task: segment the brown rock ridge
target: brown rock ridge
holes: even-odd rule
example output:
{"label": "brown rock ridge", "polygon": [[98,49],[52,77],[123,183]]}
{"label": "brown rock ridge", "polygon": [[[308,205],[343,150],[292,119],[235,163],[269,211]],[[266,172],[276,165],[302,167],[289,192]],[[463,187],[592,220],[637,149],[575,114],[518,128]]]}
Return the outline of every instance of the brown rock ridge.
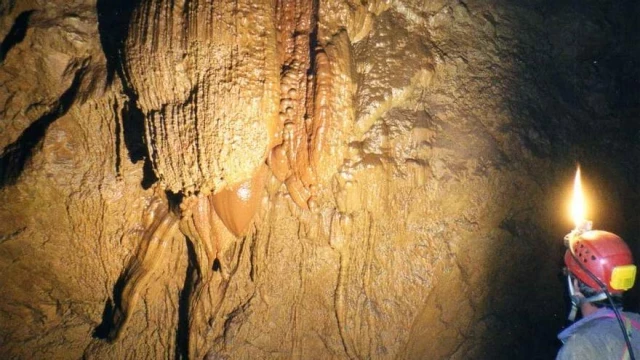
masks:
{"label": "brown rock ridge", "polygon": [[124,51],[124,64],[128,80],[138,96],[138,103],[146,118],[146,135],[149,151],[155,171],[163,185],[174,193],[183,192],[187,194],[216,192],[229,184],[234,184],[251,177],[266,157],[274,141],[277,117],[279,71],[275,48],[274,8],[271,1],[143,1],[134,10]]}
{"label": "brown rock ridge", "polygon": [[[123,57],[124,72],[145,117],[145,130],[149,153],[160,183],[151,205],[145,211],[146,224],[140,245],[114,287],[115,309],[100,327],[109,327],[107,338],[112,341],[118,340],[137,305],[141,292],[147,290],[150,278],[167,256],[165,242],[172,241],[179,221],[181,230],[188,240],[189,257],[193,264],[187,275],[184,310],[189,329],[183,329],[191,357],[200,357],[206,340],[201,336],[213,324],[233,273],[237,247],[233,237],[245,235],[261,197],[266,171],[264,165],[257,171],[217,165],[210,167],[202,163],[225,161],[220,155],[230,153],[233,161],[264,161],[265,156],[246,148],[260,143],[253,136],[265,132],[252,130],[259,114],[267,125],[268,150],[276,144],[271,163],[279,180],[285,182],[293,200],[304,209],[317,209],[315,195],[318,185],[324,186],[344,159],[344,144],[353,116],[350,111],[353,88],[349,38],[342,31],[326,41],[326,52],[318,41],[318,25],[322,11],[312,3],[284,1],[269,7],[269,2],[259,5],[227,2],[207,3],[194,2],[171,4],[165,1],[142,1],[133,10]],[[271,56],[275,53],[280,55],[281,80],[280,123],[275,123],[265,108],[271,108]],[[179,217],[156,204],[167,201],[161,193],[163,187],[178,195]],[[278,43],[270,43],[271,21],[277,19]],[[262,26],[260,19],[267,20],[266,28],[256,28],[256,20]],[[244,24],[248,28],[228,27],[231,23]],[[239,111],[249,111],[248,124]],[[232,234],[219,226],[221,221]],[[247,18],[248,11],[257,19]],[[232,114],[241,116],[237,121]]]}

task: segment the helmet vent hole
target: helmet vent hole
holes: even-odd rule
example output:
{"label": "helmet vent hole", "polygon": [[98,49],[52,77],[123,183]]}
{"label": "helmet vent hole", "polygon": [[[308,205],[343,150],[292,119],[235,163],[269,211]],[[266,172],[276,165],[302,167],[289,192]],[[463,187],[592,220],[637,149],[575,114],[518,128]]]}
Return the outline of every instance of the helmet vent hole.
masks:
{"label": "helmet vent hole", "polygon": [[585,264],[587,262],[587,258],[584,258],[583,261]]}
{"label": "helmet vent hole", "polygon": [[593,255],[590,257],[592,258],[590,259],[595,261],[596,259],[597,258]]}

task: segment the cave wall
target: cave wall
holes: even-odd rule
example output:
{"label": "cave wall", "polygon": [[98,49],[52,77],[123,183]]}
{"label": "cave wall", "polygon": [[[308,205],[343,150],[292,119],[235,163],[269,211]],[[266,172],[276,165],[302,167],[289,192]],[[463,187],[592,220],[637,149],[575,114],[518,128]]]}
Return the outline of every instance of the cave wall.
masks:
{"label": "cave wall", "polygon": [[[637,250],[638,223],[638,35],[632,28],[640,7],[631,1],[546,2],[412,0],[368,2],[321,1],[319,16],[331,34],[343,19],[331,18],[345,8],[365,8],[369,16],[349,42],[353,117],[341,164],[317,193],[319,207],[312,212],[296,205],[287,187],[273,175],[268,178],[260,208],[247,235],[235,239],[234,270],[216,312],[207,315],[195,333],[185,323],[191,260],[185,236],[177,234],[166,241],[170,256],[162,260],[121,338],[111,343],[101,338],[119,286],[118,279],[140,244],[145,227],[145,210],[159,189],[145,145],[145,115],[117,61],[133,6],[123,1],[24,1],[0,2],[1,149],[0,205],[0,353],[9,358],[206,358],[215,359],[276,358],[550,358],[556,351],[555,333],[564,325],[563,282],[558,278],[563,236],[571,226],[564,209],[576,161],[581,162],[595,210],[591,215],[598,227],[620,233]],[[628,306],[638,308],[634,292]]]}

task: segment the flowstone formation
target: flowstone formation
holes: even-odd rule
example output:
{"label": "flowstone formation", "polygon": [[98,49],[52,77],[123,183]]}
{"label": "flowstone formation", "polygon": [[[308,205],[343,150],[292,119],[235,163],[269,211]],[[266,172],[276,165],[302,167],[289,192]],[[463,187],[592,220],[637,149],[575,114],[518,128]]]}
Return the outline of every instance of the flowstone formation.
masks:
{"label": "flowstone formation", "polygon": [[[202,357],[202,333],[213,326],[237,259],[237,238],[245,235],[261,200],[268,171],[264,160],[270,154],[268,163],[278,181],[285,183],[292,200],[305,210],[318,210],[316,194],[325,188],[344,160],[346,143],[354,117],[352,99],[355,90],[352,72],[350,31],[362,37],[363,28],[370,26],[376,3],[352,8],[340,3],[338,8],[327,8],[311,2],[282,1],[246,2],[227,1],[174,3],[167,1],[141,1],[133,10],[122,55],[122,64],[126,83],[130,84],[144,118],[146,143],[153,168],[159,180],[153,200],[145,211],[144,230],[139,248],[128,264],[114,290],[115,307],[112,317],[102,325],[109,328],[107,338],[112,341],[119,338],[158,265],[168,256],[166,242],[173,240],[179,228],[188,240],[189,258],[195,268],[185,284],[188,305],[184,311],[189,327],[182,336],[188,339],[190,357]],[[175,214],[162,192],[163,188],[174,195]],[[346,18],[334,19],[324,14],[344,13]],[[331,23],[339,20],[344,21],[350,30]]]}
{"label": "flowstone formation", "polygon": [[[144,117],[146,143],[153,168],[159,180],[158,199],[164,204],[159,208],[153,203],[146,212],[155,220],[148,221],[140,247],[123,274],[123,287],[117,301],[109,339],[116,339],[121,333],[137,303],[138,294],[146,288],[151,275],[166,255],[164,243],[173,239],[173,232],[180,228],[189,241],[190,257],[196,270],[189,283],[184,284],[189,295],[189,333],[215,315],[219,299],[223,297],[231,271],[229,263],[234,257],[235,237],[244,235],[262,197],[262,189],[266,174],[263,164],[274,140],[278,84],[274,36],[273,9],[270,2],[195,2],[141,1],[133,11],[124,48],[122,63],[126,80],[132,87]],[[161,194],[163,189],[178,195],[173,205],[179,208],[176,214],[169,210],[169,203]],[[226,231],[219,226],[220,221],[226,226]]]}
{"label": "flowstone formation", "polygon": [[568,224],[563,202],[578,159],[585,172],[585,185],[608,197],[596,202],[598,225],[633,240],[636,221],[621,214],[638,214],[638,152],[637,131],[629,128],[637,112],[638,46],[633,15],[640,11],[636,1],[582,1],[579,6],[563,1],[353,0],[177,0],[26,0],[0,2],[0,286],[0,355],[5,358],[165,359],[425,359],[553,358],[558,346],[554,335],[564,324],[563,282],[557,279]]}
{"label": "flowstone formation", "polygon": [[214,193],[225,187],[251,178],[263,162],[275,140],[279,91],[279,68],[276,61],[274,8],[271,1],[181,1],[177,2],[148,0],[139,2],[128,25],[128,34],[122,55],[126,77],[137,95],[137,102],[145,117],[145,134],[153,167],[162,185],[173,193]]}

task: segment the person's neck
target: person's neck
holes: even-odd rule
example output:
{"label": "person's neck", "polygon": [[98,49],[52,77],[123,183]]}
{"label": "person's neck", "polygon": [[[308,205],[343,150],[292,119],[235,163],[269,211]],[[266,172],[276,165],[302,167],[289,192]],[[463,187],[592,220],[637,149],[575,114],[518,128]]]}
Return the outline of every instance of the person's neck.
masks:
{"label": "person's neck", "polygon": [[586,317],[596,312],[599,308],[594,305],[591,303],[582,303],[580,306],[581,312],[583,317]]}

